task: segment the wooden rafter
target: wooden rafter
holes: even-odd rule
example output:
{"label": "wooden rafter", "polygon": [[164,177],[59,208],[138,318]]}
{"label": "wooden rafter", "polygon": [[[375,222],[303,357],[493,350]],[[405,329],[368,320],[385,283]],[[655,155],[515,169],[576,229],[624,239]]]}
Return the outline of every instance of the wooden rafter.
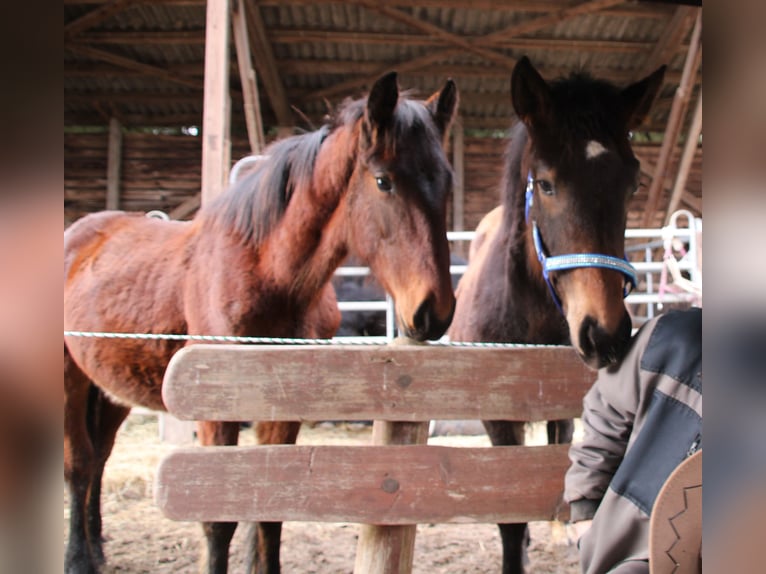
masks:
{"label": "wooden rafter", "polygon": [[427,35],[441,39],[449,45],[459,48],[491,61],[496,64],[503,66],[510,70],[516,63],[515,59],[486,48],[480,47],[481,39],[474,41],[447,31],[440,27],[413,16],[401,10],[382,4],[377,0],[354,0],[355,3],[371,11],[376,12],[394,20],[398,21],[423,32]]}
{"label": "wooden rafter", "polygon": [[[523,0],[510,2],[506,0],[474,0],[470,2],[470,8],[478,10],[491,10],[499,12],[527,12],[540,13],[564,9],[572,4],[569,0]],[[657,3],[623,3],[609,9],[608,14],[616,16],[639,17],[666,21],[673,6],[664,6]],[[261,6],[282,6],[286,5],[301,6],[312,6],[332,4],[337,4],[337,0],[257,0]],[[465,0],[418,0],[418,7],[429,8],[459,9],[467,7]],[[206,4],[206,0],[161,0],[161,4],[171,6],[198,6]],[[112,0],[63,0],[64,5],[102,5],[108,3]],[[386,5],[408,7],[412,5],[412,0],[387,0]]]}
{"label": "wooden rafter", "polygon": [[668,64],[679,50],[694,23],[697,9],[689,6],[678,6],[672,18],[664,30],[658,42],[654,44],[645,64],[634,77],[634,81],[638,81],[651,73],[664,64]]}
{"label": "wooden rafter", "polygon": [[503,29],[486,35],[482,37],[482,44],[492,44],[507,37],[514,37],[556,25],[567,20],[580,16],[600,11],[615,5],[622,3],[622,0],[592,0],[584,2],[555,11],[549,14],[520,23],[512,25]]}
{"label": "wooden rafter", "polygon": [[110,1],[74,20],[64,26],[64,35],[66,39],[77,35],[93,27],[121,11],[131,4],[135,4],[138,0],[110,0]]}
{"label": "wooden rafter", "polygon": [[[444,46],[446,42],[443,38],[428,35],[397,33],[364,33],[333,30],[293,29],[281,29],[273,33],[273,43],[278,44],[328,43],[343,45],[380,45],[413,46]],[[495,46],[513,49],[538,50],[578,51],[620,53],[642,53],[653,47],[652,43],[631,41],[562,39],[552,38],[520,38],[506,37],[495,42]],[[467,41],[475,42],[478,37],[465,37]]]}
{"label": "wooden rafter", "polygon": [[[356,75],[373,74],[381,68],[377,62],[330,60],[317,60],[287,59],[280,61],[279,68],[282,74],[293,75],[346,75],[351,69]],[[509,75],[505,69],[495,66],[487,66],[464,64],[436,64],[428,67],[429,74],[440,77],[506,79]],[[66,67],[66,76],[71,77],[138,77],[145,74],[135,70],[100,63],[98,64],[76,64]],[[622,85],[632,81],[634,74],[631,70],[616,69],[596,66],[588,69],[595,76]],[[167,70],[182,77],[201,78],[204,72],[204,62],[198,62],[173,66]],[[570,72],[570,68],[555,66],[539,66],[538,71],[546,78],[554,78],[566,75]],[[676,84],[680,81],[681,72],[668,71],[665,76],[665,81],[669,84]],[[68,94],[67,98],[82,99],[78,94]],[[148,101],[159,103],[149,93]],[[134,94],[133,97],[142,98],[141,94]],[[233,64],[231,73],[237,73]],[[702,78],[697,74],[696,82]],[[188,101],[182,94],[181,100]]]}
{"label": "wooden rafter", "polygon": [[284,127],[293,125],[293,116],[280,73],[260,12],[258,4],[251,0],[246,10],[247,18],[247,25],[250,35],[250,41],[256,66],[279,125]]}
{"label": "wooden rafter", "polygon": [[693,86],[693,78],[701,61],[701,50],[702,12],[698,9],[695,25],[680,84],[676,90],[656,168],[649,190],[643,216],[643,225],[648,226],[656,216],[660,199],[660,193],[669,163],[672,154],[680,131],[684,112],[689,100]]}
{"label": "wooden rafter", "polygon": [[240,81],[242,86],[244,108],[247,130],[252,154],[259,154],[265,145],[265,141],[258,88],[255,73],[252,66],[251,52],[247,27],[246,10],[243,0],[233,0],[232,23],[232,29],[235,41]]}
{"label": "wooden rafter", "polygon": [[192,88],[202,89],[205,83],[198,79],[179,75],[157,66],[142,63],[126,57],[92,47],[87,45],[74,43],[67,43],[65,48],[97,60],[105,62],[150,76],[155,77]]}
{"label": "wooden rafter", "polygon": [[684,195],[690,170],[696,154],[702,129],[702,93],[698,98],[692,122],[688,132],[686,141],[679,165],[677,176],[665,214],[665,226],[669,223],[671,215],[677,208]]}
{"label": "wooden rafter", "polygon": [[[382,74],[391,69],[395,69],[401,72],[420,70],[462,52],[462,47],[449,47],[445,49],[403,62],[389,63],[381,67],[373,74],[355,78],[324,89],[308,91],[301,96],[302,100],[335,96],[372,83]],[[510,36],[535,31],[577,16],[602,10],[606,7],[618,4],[622,0],[593,0],[562,9],[553,14],[540,17],[524,23],[482,36],[471,42],[471,46],[482,48],[492,44],[500,37]],[[358,0],[358,4],[367,6],[371,0]]]}

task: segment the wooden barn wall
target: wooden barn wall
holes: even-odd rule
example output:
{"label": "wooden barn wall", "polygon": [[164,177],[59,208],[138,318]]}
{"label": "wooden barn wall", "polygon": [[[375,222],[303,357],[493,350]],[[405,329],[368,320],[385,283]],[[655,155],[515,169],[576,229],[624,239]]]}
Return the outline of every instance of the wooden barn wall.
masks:
{"label": "wooden barn wall", "polygon": [[[201,183],[201,138],[182,135],[162,135],[129,132],[123,134],[121,179],[120,184],[120,208],[129,211],[146,211],[157,209],[169,212],[187,198],[199,192]],[[107,160],[108,134],[65,134],[65,178],[64,182],[65,214],[65,223],[68,224],[87,213],[104,209],[107,183]],[[247,153],[248,143],[243,139],[232,141],[232,158],[236,160]]]}
{"label": "wooden barn wall", "polygon": [[464,141],[464,166],[465,171],[464,180],[464,230],[473,231],[483,216],[500,203],[500,181],[502,173],[503,161],[507,140],[503,138],[477,137],[466,137]]}

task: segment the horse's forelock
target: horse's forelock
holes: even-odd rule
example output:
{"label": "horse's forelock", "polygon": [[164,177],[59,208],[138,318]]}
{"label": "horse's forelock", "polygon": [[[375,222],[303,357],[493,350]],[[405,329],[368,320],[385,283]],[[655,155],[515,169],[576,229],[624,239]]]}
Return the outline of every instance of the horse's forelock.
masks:
{"label": "horse's forelock", "polygon": [[575,73],[569,77],[552,82],[550,86],[554,109],[555,133],[552,137],[567,147],[579,145],[584,141],[612,141],[618,146],[626,133],[627,126],[623,125],[620,112],[622,108],[619,88],[605,81],[595,79],[585,73]]}

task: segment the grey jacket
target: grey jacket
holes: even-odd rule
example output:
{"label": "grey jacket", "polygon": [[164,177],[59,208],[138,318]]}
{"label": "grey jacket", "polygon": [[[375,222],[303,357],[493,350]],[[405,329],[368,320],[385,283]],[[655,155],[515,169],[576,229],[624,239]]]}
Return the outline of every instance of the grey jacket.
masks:
{"label": "grey jacket", "polygon": [[592,525],[579,542],[582,569],[585,574],[601,574],[625,562],[648,559],[649,516],[660,488],[676,466],[701,446],[702,418],[701,333],[702,309],[695,308],[684,311],[672,311],[646,323],[635,336],[627,354],[619,366],[601,370],[594,385],[584,398],[582,419],[585,439],[570,448],[571,465],[566,475],[564,499],[570,503],[572,522],[593,518]]}

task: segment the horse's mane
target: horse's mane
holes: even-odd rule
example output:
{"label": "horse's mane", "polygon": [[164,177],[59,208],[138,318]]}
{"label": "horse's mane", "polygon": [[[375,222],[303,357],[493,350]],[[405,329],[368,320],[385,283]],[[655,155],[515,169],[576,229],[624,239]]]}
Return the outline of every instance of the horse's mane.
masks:
{"label": "horse's mane", "polygon": [[[292,197],[298,189],[306,188],[310,185],[317,156],[322,143],[330,133],[342,126],[352,126],[363,117],[367,102],[366,98],[346,99],[318,130],[289,137],[273,143],[264,150],[265,160],[260,162],[245,176],[235,183],[203,209],[206,219],[224,230],[232,230],[244,244],[259,246],[280,221]],[[427,125],[425,106],[415,106],[411,101],[406,99],[407,93],[402,91],[396,110],[396,119],[386,137],[385,146],[394,146],[402,130],[407,129],[421,122]]]}
{"label": "horse's mane", "polygon": [[320,146],[331,130],[330,125],[324,125],[316,131],[292,136],[275,142],[266,148],[263,152],[268,158],[258,163],[252,171],[235,183],[203,209],[210,221],[224,229],[233,230],[243,243],[258,245],[265,239],[279,221],[296,189],[309,185]]}
{"label": "horse's mane", "polygon": [[522,182],[527,177],[522,178],[521,172],[524,149],[528,140],[528,135],[526,127],[521,121],[512,127],[509,135],[510,139],[505,151],[504,165],[505,169],[502,175],[501,196],[504,209],[504,224],[509,229],[512,245],[521,247],[522,242],[518,240],[524,231],[524,215],[525,187]]}

